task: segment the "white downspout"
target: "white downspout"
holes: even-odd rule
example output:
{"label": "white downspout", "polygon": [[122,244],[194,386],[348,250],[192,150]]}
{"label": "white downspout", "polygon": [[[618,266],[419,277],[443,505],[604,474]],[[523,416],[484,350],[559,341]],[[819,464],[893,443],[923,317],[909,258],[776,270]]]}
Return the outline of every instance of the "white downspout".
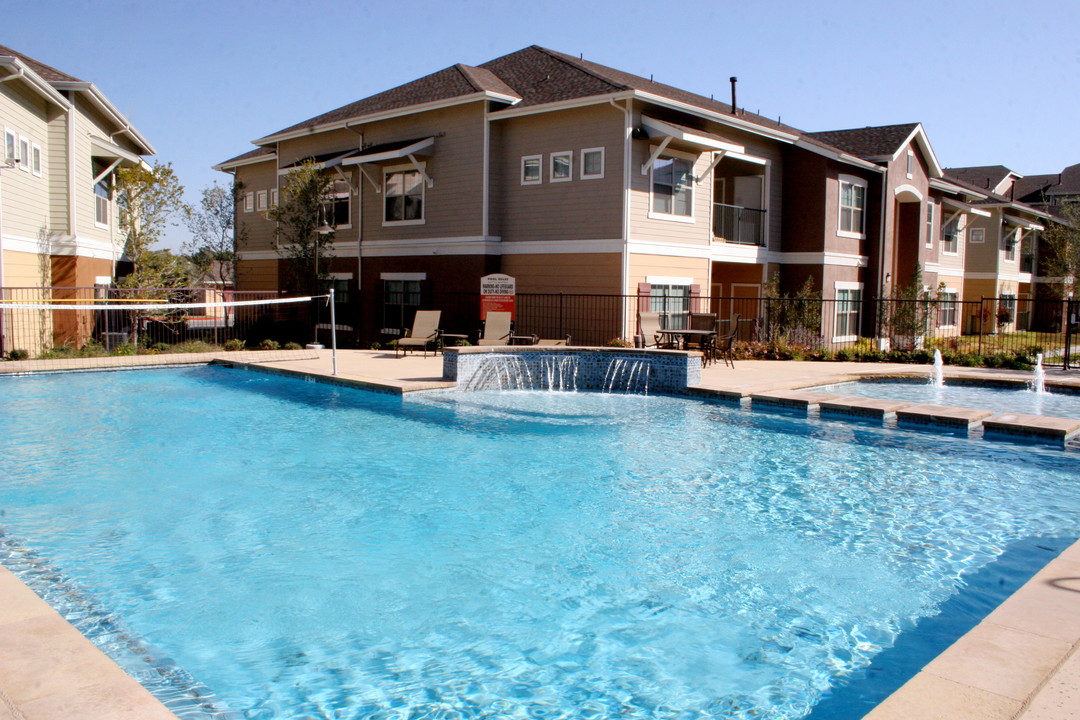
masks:
{"label": "white downspout", "polygon": [[[0,189],[0,302],[4,301],[4,295],[3,291],[6,285],[5,283],[3,253],[3,204],[2,189]],[[0,309],[0,357],[3,357],[7,351],[7,343],[5,317],[6,311]],[[2,184],[3,170],[7,170],[10,166],[5,165],[0,167],[0,187]]]}
{"label": "white downspout", "polygon": [[[625,295],[635,295],[628,286],[630,268],[629,245],[631,173],[632,119],[632,100],[628,98],[624,107],[620,107],[614,99],[610,99],[609,103],[624,114],[624,153],[623,184],[623,199],[621,256],[621,286]],[[627,330],[636,331],[636,328],[630,328],[630,313],[624,302],[620,322],[625,334]]]}

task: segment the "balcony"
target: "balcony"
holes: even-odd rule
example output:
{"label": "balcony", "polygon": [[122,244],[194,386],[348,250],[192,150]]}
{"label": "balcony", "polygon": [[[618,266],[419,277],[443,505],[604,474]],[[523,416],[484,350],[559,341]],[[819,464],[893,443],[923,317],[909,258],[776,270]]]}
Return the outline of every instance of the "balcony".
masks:
{"label": "balcony", "polygon": [[764,246],[766,214],[765,210],[761,209],[714,203],[713,208],[713,231],[714,239],[721,242],[744,245],[759,246]]}

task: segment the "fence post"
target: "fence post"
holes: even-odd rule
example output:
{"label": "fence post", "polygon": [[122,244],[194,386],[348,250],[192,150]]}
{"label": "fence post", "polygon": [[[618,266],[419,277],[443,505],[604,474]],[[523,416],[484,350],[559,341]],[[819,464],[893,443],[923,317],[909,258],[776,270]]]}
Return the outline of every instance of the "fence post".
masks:
{"label": "fence post", "polygon": [[978,354],[981,358],[983,354],[983,325],[985,313],[985,296],[980,296],[980,302],[978,320],[979,335],[978,340]]}

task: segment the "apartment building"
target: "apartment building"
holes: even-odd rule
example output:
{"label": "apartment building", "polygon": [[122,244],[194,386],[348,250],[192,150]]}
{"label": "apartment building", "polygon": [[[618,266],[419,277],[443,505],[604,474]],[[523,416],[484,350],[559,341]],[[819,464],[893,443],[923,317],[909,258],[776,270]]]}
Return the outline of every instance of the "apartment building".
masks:
{"label": "apartment building", "polygon": [[[637,295],[641,309],[660,299],[698,310],[698,297],[755,298],[775,273],[785,290],[795,290],[810,276],[825,299],[870,300],[908,281],[918,262],[929,285],[943,282],[958,295],[963,286],[963,243],[959,240],[973,211],[969,190],[946,179],[920,124],[810,134],[720,101],[534,45],[478,66],[457,65],[259,138],[255,149],[214,167],[233,174],[246,193],[236,218],[248,228],[248,244],[239,251],[238,289],[283,288],[286,270],[265,211],[279,199],[282,177],[307,157],[316,161],[334,178],[334,281],[343,291],[382,288],[382,322],[356,332],[365,339],[393,333],[430,292],[477,291],[481,275],[499,271],[517,277],[518,292]],[[824,318],[822,334],[847,336],[870,321],[867,317]],[[634,318],[626,310],[613,334],[632,335]],[[725,318],[732,309],[713,307]]]}
{"label": "apartment building", "polygon": [[[5,139],[0,161],[0,284],[11,298],[12,288],[84,287],[110,283],[123,252],[123,241],[117,227],[112,189],[112,175],[118,167],[137,165],[143,156],[154,154],[154,149],[93,83],[81,80],[11,49],[0,45],[0,121]],[[44,313],[34,346],[21,348],[34,352],[49,344],[73,341],[85,334],[79,327],[90,319],[69,312],[55,319]],[[11,351],[11,339],[4,334],[0,351]]]}

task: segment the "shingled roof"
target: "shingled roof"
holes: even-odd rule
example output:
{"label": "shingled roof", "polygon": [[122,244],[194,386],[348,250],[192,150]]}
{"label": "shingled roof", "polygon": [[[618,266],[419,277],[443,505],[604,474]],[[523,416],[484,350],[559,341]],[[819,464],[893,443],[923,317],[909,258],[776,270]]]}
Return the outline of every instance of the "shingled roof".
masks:
{"label": "shingled roof", "polygon": [[23,54],[8,47],[0,45],[0,56],[9,56],[17,58],[24,63],[40,77],[49,82],[84,82],[77,78],[62,72],[52,67]]}
{"label": "shingled roof", "polygon": [[908,139],[918,126],[918,123],[900,124],[808,133],[809,137],[841,149],[856,156],[868,159],[893,155]]}
{"label": "shingled roof", "polygon": [[491,92],[517,98],[515,91],[488,69],[457,64],[418,79],[327,112],[278,131],[269,137],[287,134],[300,130],[317,128],[335,122],[342,122],[352,118],[484,92]]}
{"label": "shingled roof", "polygon": [[948,176],[961,180],[975,187],[982,189],[993,189],[1011,173],[1016,174],[1007,167],[1000,165],[978,166],[958,168],[946,168],[945,171]]}

